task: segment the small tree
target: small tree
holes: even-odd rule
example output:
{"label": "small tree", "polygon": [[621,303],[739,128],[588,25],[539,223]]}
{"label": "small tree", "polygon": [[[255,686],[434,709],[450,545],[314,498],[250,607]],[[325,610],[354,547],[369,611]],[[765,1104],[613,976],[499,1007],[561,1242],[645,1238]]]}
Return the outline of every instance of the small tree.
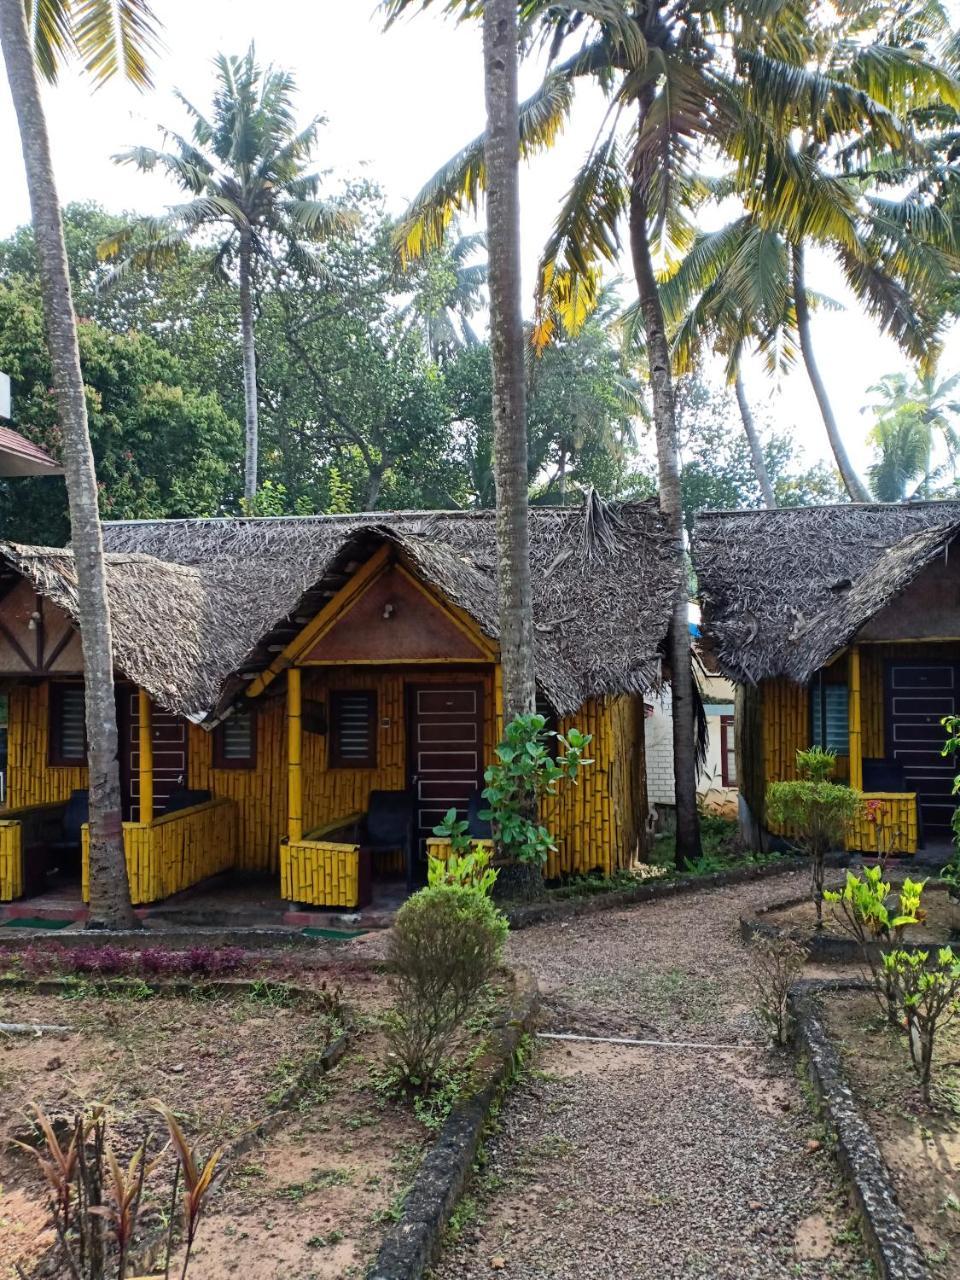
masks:
{"label": "small tree", "polygon": [[760,938],[750,949],[750,969],[758,999],[758,1012],[770,1029],[776,1044],[781,1047],[786,1045],[789,1034],[788,997],[790,986],[802,971],[805,960],[805,949],[791,938]]}
{"label": "small tree", "polygon": [[884,970],[906,1025],[912,1062],[918,1078],[924,1103],[929,1103],[933,1056],[937,1034],[952,1022],[960,1011],[960,959],[949,946],[938,949],[935,961],[931,965],[929,952],[896,950],[883,955]]}
{"label": "small tree", "polygon": [[842,843],[847,826],[858,814],[861,802],[861,795],[849,787],[829,781],[835,767],[835,753],[815,747],[797,752],[798,781],[773,782],[767,788],[767,811],[769,818],[789,833],[810,856],[812,873],[811,892],[816,912],[816,927],[821,930],[825,854]]}
{"label": "small tree", "polygon": [[[541,869],[556,846],[549,830],[538,821],[538,808],[542,797],[556,794],[558,784],[565,779],[575,782],[581,768],[594,762],[584,756],[593,737],[571,728],[565,736],[547,729],[544,716],[534,714],[515,717],[508,725],[503,740],[496,749],[496,761],[485,769],[486,786],[482,794],[488,805],[479,815],[490,823],[502,871],[519,865]],[[559,748],[555,756],[551,753],[551,738]]]}

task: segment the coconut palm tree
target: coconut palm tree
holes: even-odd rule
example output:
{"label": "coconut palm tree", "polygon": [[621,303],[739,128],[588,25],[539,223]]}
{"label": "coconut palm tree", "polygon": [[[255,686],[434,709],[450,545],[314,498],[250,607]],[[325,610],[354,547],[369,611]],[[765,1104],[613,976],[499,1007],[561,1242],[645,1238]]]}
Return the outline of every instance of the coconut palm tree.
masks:
{"label": "coconut palm tree", "polygon": [[235,280],[239,293],[245,408],[245,500],[250,504],[257,492],[259,435],[254,296],[260,267],[282,259],[304,274],[318,269],[317,243],[352,227],[356,220],[354,213],[318,198],[320,175],[308,171],[322,118],[317,116],[301,129],[296,128],[293,106],[296,85],[291,73],[258,64],[253,45],[242,57],[215,57],[217,88],[209,118],[178,93],[193,122],[191,139],[167,130],[171,151],[137,146],[115,157],[118,163],[131,164],[145,173],[159,169],[175,180],[189,198],[158,217],[140,219],[100,246],[103,257],[120,259],[119,272],[130,266],[162,267],[193,241],[212,242],[209,264],[217,279]]}
{"label": "coconut palm tree", "polygon": [[[929,435],[918,422],[905,420],[885,419],[875,425],[868,438],[874,447],[876,458],[867,471],[873,498],[881,502],[902,502],[919,495],[919,489],[929,489]],[[914,492],[908,494],[909,487],[917,480],[921,482]]]}
{"label": "coconut palm tree", "polygon": [[123,845],[117,728],[110,618],[96,476],[90,440],[62,220],[37,72],[53,82],[65,57],[77,53],[96,84],[119,72],[140,88],[149,84],[147,57],[156,42],[157,23],[146,0],[34,0],[29,27],[23,0],[0,0],[0,44],[18,123],[32,213],[48,343],[63,442],[63,459],[69,504],[85,682],[90,812],[89,868],[90,926],[129,928],[138,924],[131,906]]}
{"label": "coconut palm tree", "polygon": [[[810,202],[801,202],[812,168],[795,150],[797,135],[818,137],[828,121],[834,148],[869,132],[877,148],[904,149],[909,140],[889,99],[916,106],[955,89],[952,78],[914,49],[872,45],[862,29],[844,43],[844,64],[826,75],[820,45],[813,51],[802,5],[771,6],[762,0],[666,4],[664,0],[584,0],[569,4],[522,0],[523,18],[549,45],[552,66],[542,85],[520,108],[520,153],[528,156],[551,145],[570,109],[574,87],[585,79],[598,84],[610,106],[598,140],[574,179],[542,258],[538,291],[542,300],[538,341],[549,341],[557,311],[575,320],[594,306],[604,265],[617,260],[622,223],[626,223],[648,358],[656,434],[661,508],[671,531],[678,564],[685,555],[671,355],[656,266],[661,251],[690,240],[690,217],[702,195],[698,161],[706,148],[737,160],[736,187],[751,190],[770,174],[775,181],[765,207],[770,218],[776,212],[794,233]],[[685,588],[675,600],[669,653],[674,699],[674,758],[677,793],[677,847],[680,860],[697,856],[700,845],[696,806],[695,711]],[[485,179],[482,147],[478,139],[464,148],[424,186],[404,222],[406,253],[418,253],[440,240],[453,211],[475,207]],[[561,57],[575,39],[580,44],[570,56]],[[869,275],[871,260],[859,264]]]}
{"label": "coconut palm tree", "polygon": [[486,239],[482,233],[463,234],[454,226],[444,247],[422,259],[408,264],[408,273],[412,278],[414,294],[400,314],[407,322],[421,330],[431,359],[440,365],[463,347],[476,346],[479,340],[472,324],[473,318],[484,305],[488,271],[487,261],[477,259],[478,252],[485,251]]}
{"label": "coconut palm tree", "polygon": [[[901,501],[907,498],[930,497],[932,485],[947,472],[947,465],[931,469],[931,461],[938,438],[945,447],[949,466],[955,474],[960,442],[953,420],[960,414],[960,400],[954,398],[960,386],[960,373],[938,381],[933,374],[925,375],[912,384],[903,374],[889,374],[868,390],[881,398],[871,408],[876,420],[869,437],[879,455],[868,472],[874,496],[884,501]],[[908,485],[918,476],[921,482],[912,493],[907,493]]]}

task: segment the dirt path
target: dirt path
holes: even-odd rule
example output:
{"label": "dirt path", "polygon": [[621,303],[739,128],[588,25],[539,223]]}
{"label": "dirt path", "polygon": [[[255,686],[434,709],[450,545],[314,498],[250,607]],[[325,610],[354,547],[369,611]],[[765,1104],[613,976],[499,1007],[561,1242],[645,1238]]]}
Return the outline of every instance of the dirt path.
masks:
{"label": "dirt path", "polygon": [[751,1013],[752,998],[736,927],[742,910],[802,893],[803,879],[787,875],[751,885],[711,891],[523,931],[510,940],[511,957],[536,972],[546,994],[544,1029],[740,1046],[732,1049],[657,1049],[540,1041],[530,1076],[508,1101],[474,1194],[455,1216],[453,1237],[434,1273],[438,1280],[467,1280],[499,1274],[519,1280],[707,1280],[764,1280],[870,1276],[833,1163],[799,1082],[792,1059],[768,1051]]}

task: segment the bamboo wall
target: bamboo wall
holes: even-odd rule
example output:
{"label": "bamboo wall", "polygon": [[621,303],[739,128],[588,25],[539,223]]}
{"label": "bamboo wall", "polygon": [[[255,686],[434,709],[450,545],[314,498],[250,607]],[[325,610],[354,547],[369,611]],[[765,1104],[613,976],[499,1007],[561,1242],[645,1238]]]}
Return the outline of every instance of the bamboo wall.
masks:
{"label": "bamboo wall", "polygon": [[22,829],[18,821],[2,820],[0,824],[0,901],[11,901],[23,895]]}
{"label": "bamboo wall", "polygon": [[359,870],[358,846],[331,842],[303,840],[294,845],[285,844],[280,848],[281,895],[285,900],[322,906],[352,908],[357,905],[359,897]]}
{"label": "bamboo wall", "polygon": [[[125,855],[132,902],[135,906],[158,901],[235,865],[238,845],[238,807],[227,799],[216,799],[211,802],[162,816],[151,823],[123,823]],[[89,828],[83,827],[82,891],[84,902],[89,898]]]}
{"label": "bamboo wall", "polygon": [[85,766],[54,766],[49,763],[48,747],[49,731],[49,683],[12,686],[9,695],[8,727],[7,808],[13,809],[68,800],[72,791],[87,788],[88,772]]}

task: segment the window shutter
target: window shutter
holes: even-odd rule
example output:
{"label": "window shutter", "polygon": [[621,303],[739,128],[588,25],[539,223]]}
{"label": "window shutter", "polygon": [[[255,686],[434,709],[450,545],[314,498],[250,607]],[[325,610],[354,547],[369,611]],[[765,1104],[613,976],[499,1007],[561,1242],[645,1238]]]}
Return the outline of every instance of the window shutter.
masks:
{"label": "window shutter", "polygon": [[849,730],[848,689],[845,684],[825,684],[821,686],[815,685],[811,688],[812,736],[814,744],[843,756],[849,755]]}
{"label": "window shutter", "polygon": [[82,685],[54,684],[51,688],[51,760],[60,763],[85,764],[87,753],[85,718],[85,693]]}
{"label": "window shutter", "polygon": [[216,731],[214,767],[229,768],[254,768],[256,758],[255,713],[251,710],[236,711],[219,726]]}
{"label": "window shutter", "polygon": [[332,694],[332,711],[331,764],[335,767],[358,767],[373,768],[376,763],[376,726],[377,722],[376,695],[373,691],[339,691]]}

